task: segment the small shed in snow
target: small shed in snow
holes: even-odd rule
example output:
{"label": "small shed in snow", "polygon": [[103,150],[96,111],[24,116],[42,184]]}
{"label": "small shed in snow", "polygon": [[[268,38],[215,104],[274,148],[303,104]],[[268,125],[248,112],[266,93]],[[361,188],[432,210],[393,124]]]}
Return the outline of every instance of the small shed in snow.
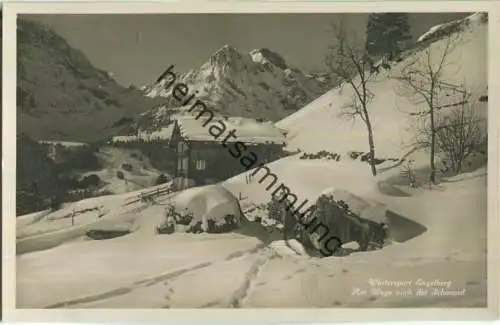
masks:
{"label": "small shed in snow", "polygon": [[283,148],[285,144],[285,131],[276,127],[272,122],[260,122],[254,119],[237,117],[220,117],[207,120],[205,116],[198,117],[192,116],[183,116],[176,119],[170,144],[176,153],[176,168],[175,172],[176,186],[181,189],[194,185],[212,184],[229,178],[245,171],[252,160],[256,160],[255,164],[250,169],[262,163],[266,163],[279,158],[283,156]]}

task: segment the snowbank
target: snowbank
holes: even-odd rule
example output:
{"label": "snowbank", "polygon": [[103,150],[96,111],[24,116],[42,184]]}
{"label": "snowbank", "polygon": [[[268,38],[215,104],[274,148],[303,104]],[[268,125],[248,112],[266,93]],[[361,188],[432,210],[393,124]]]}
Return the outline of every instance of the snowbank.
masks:
{"label": "snowbank", "polygon": [[272,192],[282,183],[298,196],[297,206],[304,200],[308,201],[303,206],[303,210],[307,209],[312,204],[313,204],[324,190],[332,187],[344,189],[356,195],[369,198],[364,194],[371,194],[377,187],[377,179],[371,176],[369,165],[364,162],[354,161],[348,160],[336,162],[321,160],[301,160],[294,156],[290,156],[271,163],[267,165],[271,172],[276,175],[277,180],[273,187],[268,190],[265,188],[271,184],[272,178],[268,177],[261,181],[265,172],[260,172],[253,177],[251,183],[247,184],[245,181],[245,174],[238,175],[225,181],[223,185],[228,189],[236,196],[240,193],[246,197],[244,202],[252,202],[256,204],[266,204],[270,201]]}
{"label": "snowbank", "polygon": [[41,220],[47,215],[50,213],[50,210],[43,210],[45,211],[40,211],[20,216],[16,218],[16,229],[18,230],[37,222]]}
{"label": "snowbank", "polygon": [[83,224],[76,226],[38,235],[23,238],[16,240],[16,254],[19,255],[33,252],[37,251],[46,250],[58,246],[65,242],[73,240],[84,235],[88,228],[88,224]]}
{"label": "snowbank", "polygon": [[205,232],[208,228],[208,220],[214,220],[218,226],[225,223],[224,217],[231,215],[235,216],[237,224],[241,223],[242,215],[238,201],[233,194],[221,186],[217,185],[207,185],[209,186],[197,187],[188,189],[178,194],[173,200],[173,204],[177,212],[187,211],[192,213],[194,218],[190,224],[202,223],[202,228]]}

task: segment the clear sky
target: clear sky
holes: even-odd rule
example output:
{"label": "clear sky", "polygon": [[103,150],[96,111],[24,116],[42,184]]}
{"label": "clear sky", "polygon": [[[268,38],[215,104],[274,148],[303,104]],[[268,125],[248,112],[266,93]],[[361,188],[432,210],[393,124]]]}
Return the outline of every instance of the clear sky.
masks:
{"label": "clear sky", "polygon": [[[255,48],[266,47],[282,55],[289,64],[306,71],[321,71],[324,66],[325,51],[332,41],[329,26],[343,18],[345,26],[354,33],[364,34],[367,14],[278,14],[271,14],[168,14],[146,15],[130,14],[108,15],[31,15],[31,18],[49,25],[75,48],[82,50],[96,67],[112,72],[117,81],[126,86],[131,84],[142,85],[155,79],[171,64],[175,65],[177,71],[185,71],[198,67],[209,59],[210,55],[225,44],[233,46],[241,52],[247,52]],[[441,13],[437,14],[419,13],[410,15],[410,22],[414,36],[419,36],[434,25],[464,16],[464,13]]]}

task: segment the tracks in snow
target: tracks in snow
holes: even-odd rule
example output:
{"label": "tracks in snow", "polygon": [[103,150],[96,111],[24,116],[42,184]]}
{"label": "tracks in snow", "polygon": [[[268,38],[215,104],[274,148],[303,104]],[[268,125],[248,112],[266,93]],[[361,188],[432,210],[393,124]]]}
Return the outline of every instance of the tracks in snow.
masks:
{"label": "tracks in snow", "polygon": [[158,276],[145,279],[132,283],[130,286],[118,288],[94,295],[87,296],[74,299],[68,300],[44,307],[50,309],[58,308],[62,308],[87,303],[95,302],[126,294],[140,288],[152,286],[161,282],[174,279],[185,274],[209,267],[219,263],[236,259],[263,251],[265,250],[265,244],[260,244],[252,249],[239,251],[233,253],[220,260],[212,262],[202,262],[191,266],[168,272]]}
{"label": "tracks in snow", "polygon": [[[228,255],[224,258],[213,261],[205,261],[190,266],[167,272],[163,274],[134,282],[129,285],[97,294],[67,300],[47,306],[49,309],[70,307],[85,304],[98,302],[112,298],[129,294],[136,290],[145,288],[167,282],[174,281],[179,277],[208,268],[226,262],[248,257],[255,254],[255,260],[245,274],[244,278],[240,285],[230,294],[228,298],[214,301],[199,307],[201,308],[222,307],[242,308],[245,305],[266,265],[270,261],[276,258],[282,258],[290,254],[282,254],[274,248],[266,245],[262,243],[251,249],[237,251]],[[297,252],[290,247],[285,246],[293,255],[298,256]],[[168,301],[173,292],[169,291],[164,298]],[[167,304],[165,308],[171,308]]]}
{"label": "tracks in snow", "polygon": [[262,273],[267,263],[272,259],[281,257],[270,247],[265,247],[255,254],[260,254],[256,261],[252,264],[246,273],[243,281],[239,287],[226,299],[218,300],[210,302],[198,307],[201,308],[209,308],[214,307],[225,308],[229,307],[236,308],[242,308],[248,299],[257,283],[261,273]]}
{"label": "tracks in snow", "polygon": [[250,295],[252,291],[256,284],[260,274],[270,260],[277,257],[277,254],[270,249],[265,249],[267,250],[262,250],[263,256],[259,257],[252,265],[245,275],[245,279],[241,286],[236,290],[235,290],[230,298],[230,306],[234,308],[241,308]]}

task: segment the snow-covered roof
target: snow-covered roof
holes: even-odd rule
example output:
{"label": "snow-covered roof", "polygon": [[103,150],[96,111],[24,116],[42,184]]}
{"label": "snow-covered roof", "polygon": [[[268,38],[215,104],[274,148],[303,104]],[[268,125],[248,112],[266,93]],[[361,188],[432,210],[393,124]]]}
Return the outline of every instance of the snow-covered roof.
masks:
{"label": "snow-covered roof", "polygon": [[87,143],[79,142],[60,141],[43,140],[39,140],[41,141],[37,141],[41,144],[44,144],[55,145],[59,144],[66,147],[84,146],[88,146],[88,144]]}
{"label": "snow-covered roof", "polygon": [[171,140],[172,134],[174,127],[173,123],[168,126],[164,127],[159,130],[151,132],[139,131],[138,135],[122,136],[114,136],[110,142],[132,142],[136,141],[141,140],[148,142],[149,141],[164,140]]}
{"label": "snow-covered roof", "polygon": [[[285,141],[285,130],[278,128],[271,122],[259,122],[255,119],[239,117],[231,117],[227,119],[223,118],[215,118],[204,127],[205,118],[196,119],[195,117],[187,116],[182,117],[178,117],[176,121],[179,126],[181,136],[188,140],[195,141],[223,141],[232,129],[236,130],[234,137],[230,137],[226,142],[263,143],[268,143],[283,144]],[[220,125],[220,122],[226,126],[226,130],[216,140],[209,130],[212,125]]]}

